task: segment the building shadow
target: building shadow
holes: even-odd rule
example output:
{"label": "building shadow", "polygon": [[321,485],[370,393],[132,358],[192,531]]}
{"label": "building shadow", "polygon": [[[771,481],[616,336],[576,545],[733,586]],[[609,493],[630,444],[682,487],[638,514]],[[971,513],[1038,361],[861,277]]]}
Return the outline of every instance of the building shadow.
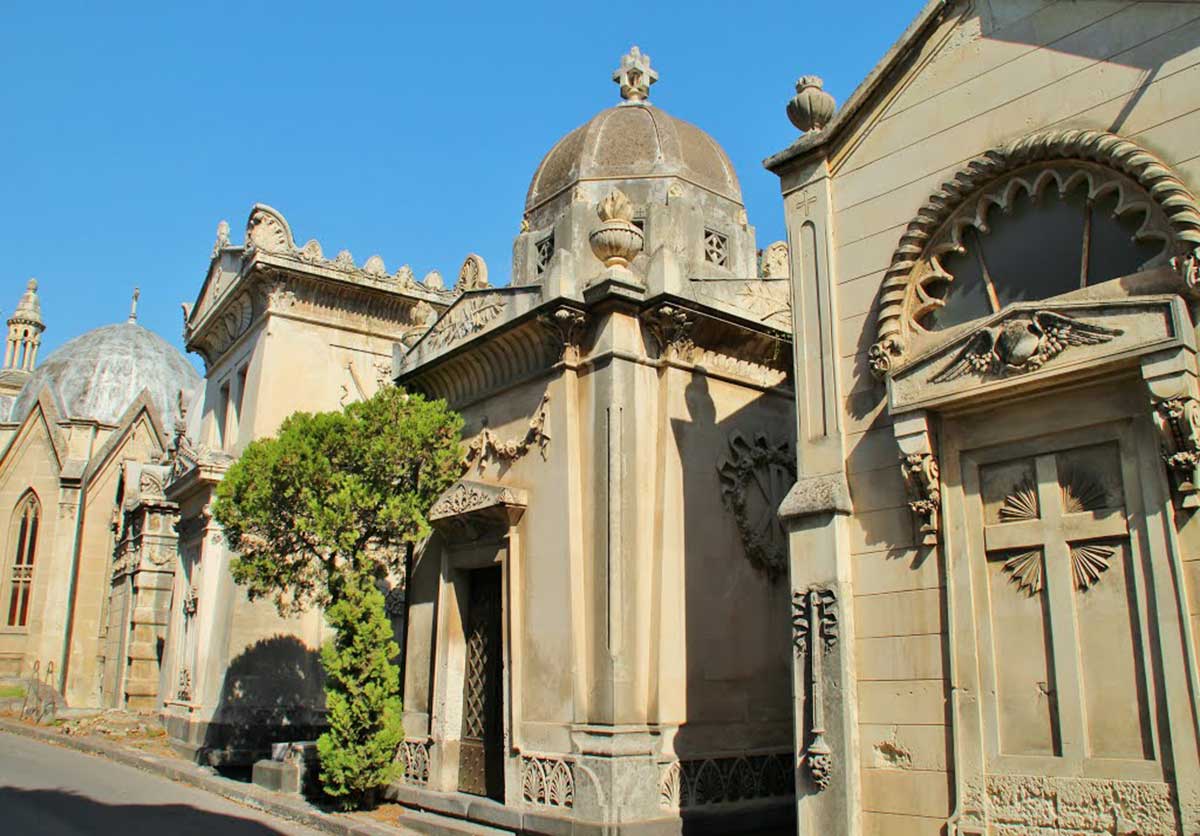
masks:
{"label": "building shadow", "polygon": [[324,729],[324,680],[319,653],[291,635],[277,635],[257,641],[232,660],[225,673],[217,708],[205,734],[205,747],[210,762],[220,766],[249,765],[261,758],[269,756],[272,743],[315,739]]}
{"label": "building shadow", "polygon": [[207,811],[184,804],[147,805],[143,804],[107,804],[82,795],[55,789],[28,789],[0,786],[0,810],[4,811],[3,832],[28,836],[79,836],[85,834],[135,836],[161,836],[164,832],[177,836],[270,836],[284,832],[262,823],[232,815]]}
{"label": "building shadow", "polygon": [[794,465],[793,420],[788,399],[767,395],[721,416],[706,376],[694,373],[684,389],[685,416],[671,417],[671,429],[682,472],[682,507],[686,562],[683,571],[685,609],[684,638],[687,719],[673,739],[680,765],[680,804],[681,834],[754,834],[760,836],[795,833],[791,683],[790,595],[785,564],[775,574],[750,559],[722,480],[723,461],[726,478],[735,470],[745,522],[766,540],[772,540],[771,526],[778,526],[773,481],[784,492],[793,479],[780,480],[770,465],[745,459],[746,443],[784,444]]}

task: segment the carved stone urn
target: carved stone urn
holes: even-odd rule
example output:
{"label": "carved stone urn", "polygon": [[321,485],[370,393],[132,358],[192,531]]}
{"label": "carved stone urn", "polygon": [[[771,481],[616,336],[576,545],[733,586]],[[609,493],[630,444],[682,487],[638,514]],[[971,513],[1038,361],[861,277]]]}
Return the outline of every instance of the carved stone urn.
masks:
{"label": "carved stone urn", "polygon": [[632,222],[633,207],[627,196],[619,190],[612,190],[600,203],[596,211],[602,224],[589,235],[589,241],[594,254],[603,262],[606,268],[628,268],[629,264],[642,248],[644,240],[643,232]]}
{"label": "carved stone urn", "polygon": [[796,83],[796,93],[787,104],[787,114],[789,119],[801,132],[818,131],[824,128],[833,117],[836,105],[834,98],[823,89],[823,81],[819,76],[809,75],[800,78]]}

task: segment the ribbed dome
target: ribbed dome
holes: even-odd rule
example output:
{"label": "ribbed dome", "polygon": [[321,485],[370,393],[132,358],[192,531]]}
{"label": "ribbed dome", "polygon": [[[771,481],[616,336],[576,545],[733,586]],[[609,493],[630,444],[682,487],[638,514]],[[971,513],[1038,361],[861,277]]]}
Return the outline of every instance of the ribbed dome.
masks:
{"label": "ribbed dome", "polygon": [[582,180],[612,180],[675,176],[741,204],[742,198],[736,174],[725,152],[713,138],[695,126],[644,103],[627,103],[601,111],[587,123],[568,134],[554,146],[539,165],[528,190],[525,208],[528,212]]}
{"label": "ribbed dome", "polygon": [[146,388],[164,423],[163,430],[169,432],[178,413],[177,399],[180,390],[184,391],[185,404],[190,401],[202,382],[195,369],[180,352],[155,333],[132,321],[98,328],[66,342],[37,366],[16,401],[11,414],[13,420],[23,420],[44,387],[51,388],[69,418],[89,419],[109,424],[116,424],[139,393]]}

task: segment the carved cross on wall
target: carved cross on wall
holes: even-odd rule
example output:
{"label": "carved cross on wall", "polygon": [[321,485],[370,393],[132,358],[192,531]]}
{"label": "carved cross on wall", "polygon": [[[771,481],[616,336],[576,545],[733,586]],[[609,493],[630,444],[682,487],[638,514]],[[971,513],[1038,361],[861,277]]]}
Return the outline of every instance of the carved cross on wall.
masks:
{"label": "carved cross on wall", "polygon": [[[999,511],[1000,522],[984,526],[984,547],[990,559],[1004,559],[1003,567],[1017,586],[1033,598],[1046,586],[1052,599],[1062,598],[1060,607],[1051,606],[1050,612],[1074,612],[1070,599],[1072,587],[1085,590],[1099,581],[1116,549],[1100,541],[1127,537],[1128,521],[1122,510],[1109,507],[1118,499],[1108,497],[1104,488],[1088,474],[1079,471],[1063,472],[1053,453],[1035,458],[1036,484],[1025,480],[1007,497]],[[1054,630],[1055,637],[1072,632]]]}

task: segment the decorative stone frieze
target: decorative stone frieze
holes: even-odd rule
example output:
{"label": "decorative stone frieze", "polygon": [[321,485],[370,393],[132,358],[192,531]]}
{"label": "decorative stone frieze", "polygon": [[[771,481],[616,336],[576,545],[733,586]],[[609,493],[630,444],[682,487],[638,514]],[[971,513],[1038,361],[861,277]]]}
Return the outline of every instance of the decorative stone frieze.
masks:
{"label": "decorative stone frieze", "polygon": [[401,743],[400,754],[404,767],[403,779],[405,783],[420,786],[427,785],[429,778],[429,753],[431,742],[428,738],[419,740],[407,739]]}
{"label": "decorative stone frieze", "polygon": [[488,293],[465,298],[447,312],[434,326],[424,340],[424,344],[430,348],[441,349],[449,347],[482,330],[503,313],[505,306],[504,297],[497,293]]}
{"label": "decorative stone frieze", "polygon": [[487,426],[468,444],[463,464],[464,472],[474,467],[481,469],[490,461],[494,461],[510,464],[521,458],[534,446],[538,447],[544,461],[547,455],[546,451],[550,441],[550,436],[546,428],[548,419],[547,412],[549,394],[545,393],[534,415],[530,420],[526,432],[520,437],[503,441]]}
{"label": "decorative stone frieze", "polygon": [[790,751],[729,757],[690,759],[660,765],[659,792],[659,805],[665,809],[684,809],[770,798],[785,798],[794,795],[794,789]]}
{"label": "decorative stone frieze", "polygon": [[474,512],[509,506],[525,506],[525,498],[523,493],[515,489],[493,484],[466,480],[460,480],[444,492],[433,504],[429,513],[429,520],[433,522],[454,517],[464,516]]}
{"label": "decorative stone frieze", "polygon": [[1190,509],[1200,507],[1200,402],[1188,395],[1159,401],[1156,406],[1159,427],[1163,438],[1163,458],[1169,471],[1176,496],[1181,507]]}
{"label": "decorative stone frieze", "polygon": [[803,762],[810,778],[818,791],[828,788],[834,766],[833,753],[825,738],[824,703],[825,699],[823,667],[825,654],[834,650],[838,640],[838,617],[836,593],[828,587],[813,586],[805,591],[793,591],[792,603],[793,642],[796,654],[800,658],[808,657],[808,701],[810,711],[809,742],[804,751]]}
{"label": "decorative stone frieze", "polygon": [[735,431],[729,437],[730,456],[719,458],[717,465],[723,501],[734,516],[743,545],[746,558],[773,582],[782,576],[787,568],[787,541],[776,511],[795,477],[795,461],[789,441],[772,442],[762,433],[756,434],[752,440]]}
{"label": "decorative stone frieze", "polygon": [[569,809],[574,806],[575,784],[573,762],[567,759],[551,756],[522,755],[521,759],[522,781],[522,798],[528,804]]}
{"label": "decorative stone frieze", "polygon": [[1035,832],[1049,836],[1088,836],[1104,834],[1177,834],[1174,797],[1170,785],[1165,783],[1106,779],[992,774],[986,776],[986,804],[988,821],[997,833],[1018,833]]}
{"label": "decorative stone frieze", "polygon": [[931,452],[917,452],[901,455],[901,470],[910,496],[908,504],[917,521],[919,543],[923,545],[936,545],[939,541],[941,496],[939,468],[936,458]]}

